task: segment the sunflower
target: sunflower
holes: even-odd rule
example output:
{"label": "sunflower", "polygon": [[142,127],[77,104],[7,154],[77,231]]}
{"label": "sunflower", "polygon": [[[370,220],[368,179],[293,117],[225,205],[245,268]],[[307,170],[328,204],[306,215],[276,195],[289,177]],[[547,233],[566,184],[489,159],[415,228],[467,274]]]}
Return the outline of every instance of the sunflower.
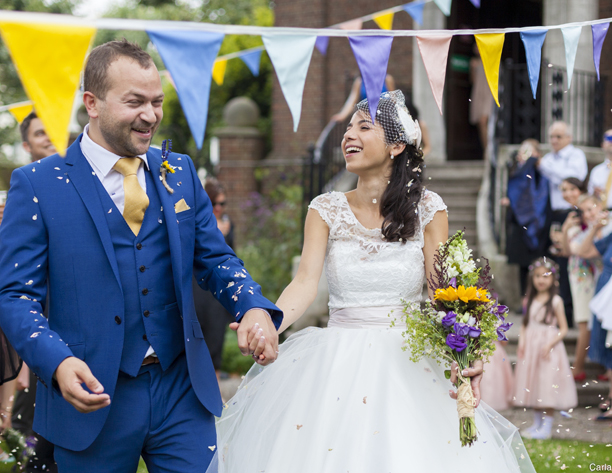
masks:
{"label": "sunflower", "polygon": [[458,300],[457,290],[454,287],[450,286],[446,289],[440,288],[436,290],[434,298],[436,300],[440,300],[452,302]]}
{"label": "sunflower", "polygon": [[468,302],[473,301],[478,301],[478,292],[475,286],[463,287],[465,286],[459,286],[457,289],[457,297],[467,304]]}

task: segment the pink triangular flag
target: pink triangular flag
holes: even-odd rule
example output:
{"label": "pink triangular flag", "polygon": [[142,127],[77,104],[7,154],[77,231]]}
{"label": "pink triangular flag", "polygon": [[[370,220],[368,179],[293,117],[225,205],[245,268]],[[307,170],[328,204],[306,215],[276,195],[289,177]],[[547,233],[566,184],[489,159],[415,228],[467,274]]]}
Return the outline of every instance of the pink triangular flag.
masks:
{"label": "pink triangular flag", "polygon": [[337,25],[337,28],[347,30],[361,30],[362,28],[363,21],[360,19],[354,19]]}
{"label": "pink triangular flag", "polygon": [[449,48],[452,34],[438,34],[429,36],[417,36],[417,42],[434,97],[434,98],[442,115],[442,101]]}

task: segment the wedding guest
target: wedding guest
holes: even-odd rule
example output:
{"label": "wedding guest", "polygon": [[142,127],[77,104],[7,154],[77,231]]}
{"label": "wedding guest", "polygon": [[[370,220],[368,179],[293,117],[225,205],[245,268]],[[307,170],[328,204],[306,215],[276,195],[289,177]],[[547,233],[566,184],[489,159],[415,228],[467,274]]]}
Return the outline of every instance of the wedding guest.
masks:
{"label": "wedding guest", "polygon": [[605,157],[604,161],[593,168],[590,173],[588,187],[589,193],[597,195],[604,203],[606,208],[612,208],[612,174],[610,171],[612,167],[612,129],[610,129],[605,132],[601,147],[605,153]]}
{"label": "wedding guest", "polygon": [[529,407],[533,409],[534,422],[527,430],[521,433],[524,437],[538,439],[547,439],[551,437],[554,410],[566,410],[577,406],[577,393],[563,339],[568,331],[567,321],[565,317],[563,302],[558,293],[558,265],[544,257],[536,260],[530,268],[527,294],[525,299],[523,323],[521,327],[517,352],[518,357],[515,374],[515,405],[521,407]]}
{"label": "wedding guest", "polygon": [[528,139],[523,142],[516,154],[514,154],[508,164],[508,172],[507,197],[502,199],[501,204],[506,206],[506,253],[509,263],[519,265],[519,271],[521,294],[526,295],[528,268],[532,261],[540,257],[548,254],[549,239],[548,230],[550,224],[551,212],[549,202],[549,186],[548,181],[540,172],[538,167],[541,156],[538,140]]}
{"label": "wedding guest", "polygon": [[29,153],[32,162],[40,160],[56,153],[57,151],[48,136],[42,122],[38,117],[36,112],[32,111],[20,124],[20,132],[22,140],[22,145],[25,151]]}
{"label": "wedding guest", "polygon": [[[53,455],[53,444],[34,432],[33,427],[37,389],[37,380],[35,375],[24,362],[20,376],[23,381],[17,383],[17,389],[12,416],[12,425],[23,434],[27,436],[32,436],[37,440],[34,448],[35,454],[31,456],[27,464],[23,468],[25,472],[40,471],[44,468],[52,473],[58,470]],[[56,149],[50,140],[40,119],[33,110],[20,124],[20,130],[23,148],[30,154],[31,162],[38,161],[56,153]]]}
{"label": "wedding guest", "polygon": [[[601,257],[589,258],[581,258],[578,253],[581,244],[588,234],[591,227],[596,224],[598,216],[603,208],[603,203],[596,195],[584,194],[578,199],[578,211],[570,213],[562,226],[563,240],[563,254],[569,254],[568,269],[574,312],[574,321],[578,324],[579,334],[577,342],[573,376],[576,381],[584,381],[586,377],[584,366],[589,343],[592,314],[589,305],[594,294],[596,282],[603,268]],[[600,239],[611,231],[610,227],[606,227],[596,233],[596,239]]]}
{"label": "wedding guest", "polygon": [[[339,122],[342,122],[352,115],[357,104],[359,102],[367,98],[365,85],[360,74],[354,80],[348,97],[341,110],[332,116],[331,120]],[[387,73],[382,92],[385,92],[396,89],[394,77]]]}
{"label": "wedding guest", "polygon": [[505,410],[511,407],[512,397],[514,393],[514,376],[512,370],[511,362],[504,348],[508,341],[495,341],[495,351],[483,368],[485,373],[481,383],[481,398],[490,406],[497,411]]}
{"label": "wedding guest", "polygon": [[[608,283],[612,275],[612,233],[598,240],[596,235],[609,224],[607,212],[601,212],[597,215],[595,224],[591,226],[587,234],[576,251],[577,255],[583,258],[591,258],[602,257],[603,269],[595,287],[595,298],[600,292],[606,296],[605,288],[609,289]],[[612,380],[612,345],[606,340],[610,333],[603,328],[599,316],[593,315],[591,333],[588,355],[591,360],[604,366],[608,380]],[[611,382],[607,399],[598,406],[604,413],[596,419],[607,421],[612,420],[612,382]]]}
{"label": "wedding guest", "polygon": [[[232,316],[215,298],[209,291],[205,291],[200,288],[194,278],[193,280],[194,300],[196,311],[212,360],[218,380],[221,372],[223,349],[226,331],[230,323],[234,321]],[[213,212],[219,229],[223,235],[229,247],[233,248],[234,243],[233,239],[234,231],[233,225],[225,211],[227,202],[225,190],[215,178],[208,178],[205,183],[204,188],[210,199],[213,206]]]}

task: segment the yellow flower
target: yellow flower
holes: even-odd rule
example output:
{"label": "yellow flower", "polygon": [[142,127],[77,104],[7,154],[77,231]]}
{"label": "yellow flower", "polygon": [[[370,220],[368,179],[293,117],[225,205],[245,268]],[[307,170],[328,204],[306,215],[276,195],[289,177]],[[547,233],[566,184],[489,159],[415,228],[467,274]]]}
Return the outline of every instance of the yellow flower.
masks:
{"label": "yellow flower", "polygon": [[446,289],[440,289],[442,288],[437,289],[434,298],[436,300],[451,301],[449,302],[457,301],[458,297],[456,289],[450,286]]}
{"label": "yellow flower", "polygon": [[477,293],[477,289],[474,285],[467,288],[461,285],[457,290],[457,297],[464,302],[467,303],[473,300],[478,300]]}
{"label": "yellow flower", "polygon": [[481,289],[477,289],[477,297],[479,301],[484,302],[490,302],[490,300],[487,295],[487,293],[485,290]]}
{"label": "yellow flower", "polygon": [[167,163],[169,162],[165,161],[166,160],[162,161],[162,166],[166,169],[171,173],[175,173],[175,170]]}

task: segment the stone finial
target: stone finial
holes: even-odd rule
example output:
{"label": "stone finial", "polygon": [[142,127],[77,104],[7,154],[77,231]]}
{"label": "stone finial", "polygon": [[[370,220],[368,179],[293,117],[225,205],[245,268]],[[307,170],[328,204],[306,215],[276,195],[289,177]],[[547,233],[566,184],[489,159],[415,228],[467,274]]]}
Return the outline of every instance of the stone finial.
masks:
{"label": "stone finial", "polygon": [[247,97],[237,97],[230,100],[225,106],[223,112],[223,118],[228,127],[256,127],[260,114],[257,104],[251,99]]}

